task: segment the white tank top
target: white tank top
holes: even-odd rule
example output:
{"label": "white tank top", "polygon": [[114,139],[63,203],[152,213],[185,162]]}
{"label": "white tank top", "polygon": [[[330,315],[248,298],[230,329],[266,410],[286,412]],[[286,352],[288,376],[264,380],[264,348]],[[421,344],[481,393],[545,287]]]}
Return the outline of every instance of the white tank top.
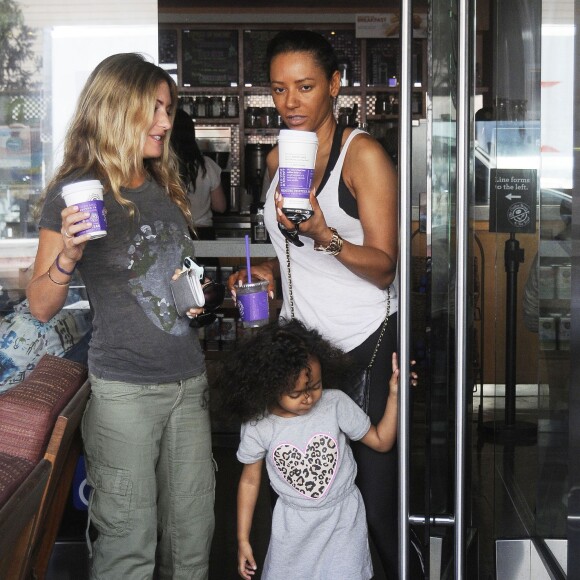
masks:
{"label": "white tank top", "polygon": [[[314,250],[314,240],[301,236],[304,246],[299,248],[289,243],[292,288],[295,317],[310,327],[316,328],[326,338],[347,352],[358,346],[380,326],[387,313],[387,291],[380,289],[353,273],[334,257]],[[357,245],[363,245],[363,230],[359,220],[348,215],[339,206],[339,183],[345,157],[352,139],[364,131],[354,129],[347,139],[326,184],[317,197],[327,223],[336,229],[345,240]],[[265,223],[279,261],[283,288],[283,304],[281,315],[289,320],[291,316],[288,287],[288,275],[285,239],[279,231],[275,215],[274,195],[278,180],[277,171],[268,190],[265,205]],[[397,311],[396,287],[393,283],[390,288],[390,315]]]}

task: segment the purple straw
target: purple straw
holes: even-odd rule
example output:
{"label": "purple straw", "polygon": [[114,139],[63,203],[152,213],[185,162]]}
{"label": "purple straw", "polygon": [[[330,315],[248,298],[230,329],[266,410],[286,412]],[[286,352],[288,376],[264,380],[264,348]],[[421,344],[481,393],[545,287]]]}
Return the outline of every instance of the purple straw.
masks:
{"label": "purple straw", "polygon": [[246,260],[248,284],[251,284],[251,273],[250,252],[250,245],[249,236],[245,234],[246,259]]}

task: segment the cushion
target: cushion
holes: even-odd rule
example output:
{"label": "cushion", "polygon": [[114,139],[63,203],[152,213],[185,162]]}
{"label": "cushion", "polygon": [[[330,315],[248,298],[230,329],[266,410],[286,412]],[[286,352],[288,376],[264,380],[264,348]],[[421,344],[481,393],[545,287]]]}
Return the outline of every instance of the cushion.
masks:
{"label": "cushion", "polygon": [[89,308],[79,309],[63,309],[47,323],[41,323],[31,315],[26,299],[9,314],[0,320],[0,392],[7,390],[21,382],[34,368],[42,356],[47,353],[59,356],[64,356],[76,346],[91,330],[91,316]]}
{"label": "cushion", "polygon": [[31,461],[18,457],[14,457],[0,452],[0,508],[9,499],[28,474],[32,472],[35,464]]}
{"label": "cushion", "polygon": [[35,368],[24,381],[10,390],[0,394],[0,451],[35,462],[43,456],[55,422],[58,415],[86,380],[87,376],[87,368],[82,364],[51,355],[44,355]]}

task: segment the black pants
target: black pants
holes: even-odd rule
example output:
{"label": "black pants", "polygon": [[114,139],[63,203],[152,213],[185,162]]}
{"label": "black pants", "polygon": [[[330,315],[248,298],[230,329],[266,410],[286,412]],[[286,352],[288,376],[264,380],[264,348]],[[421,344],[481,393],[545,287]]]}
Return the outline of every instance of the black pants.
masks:
{"label": "black pants", "polygon": [[[350,442],[358,470],[356,482],[361,492],[365,505],[369,532],[378,554],[386,576],[390,580],[398,580],[398,456],[396,446],[388,453],[379,453],[358,442]],[[389,388],[388,382],[392,372],[391,361],[392,353],[397,350],[397,313],[391,315],[371,372],[371,388],[368,413],[372,423],[376,425],[384,413],[388,396]],[[380,328],[363,343],[349,353],[362,365],[368,365],[380,334]]]}

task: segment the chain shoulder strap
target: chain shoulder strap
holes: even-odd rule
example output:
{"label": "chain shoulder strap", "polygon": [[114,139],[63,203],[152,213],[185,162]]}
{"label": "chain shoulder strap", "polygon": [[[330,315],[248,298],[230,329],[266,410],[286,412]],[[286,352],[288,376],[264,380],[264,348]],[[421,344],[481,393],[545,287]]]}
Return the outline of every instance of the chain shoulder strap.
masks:
{"label": "chain shoulder strap", "polygon": [[294,319],[295,315],[294,310],[294,305],[291,274],[290,259],[289,243],[287,239],[285,241],[285,246],[287,266],[288,280],[289,301],[291,314],[291,318]]}
{"label": "chain shoulder strap", "polygon": [[383,321],[381,331],[375,348],[367,369],[370,370],[372,367],[376,358],[381,342],[385,332],[388,325],[388,320],[390,313],[390,285],[387,289],[387,310],[385,320]]}

